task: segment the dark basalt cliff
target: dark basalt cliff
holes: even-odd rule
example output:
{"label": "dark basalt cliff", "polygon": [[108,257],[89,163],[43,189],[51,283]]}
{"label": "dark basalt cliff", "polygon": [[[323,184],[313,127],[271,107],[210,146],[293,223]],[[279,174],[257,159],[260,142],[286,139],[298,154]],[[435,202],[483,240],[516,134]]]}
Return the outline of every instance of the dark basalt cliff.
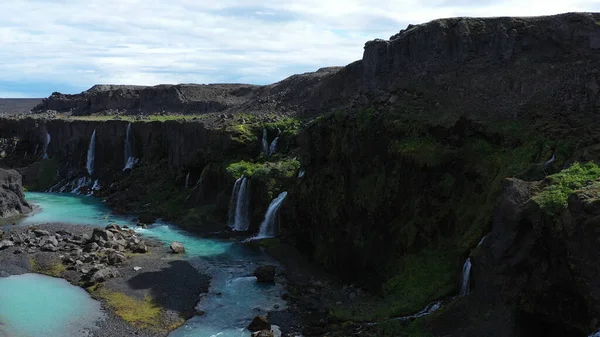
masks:
{"label": "dark basalt cliff", "polygon": [[25,200],[21,180],[21,176],[17,171],[0,169],[0,219],[19,215],[31,211],[31,207]]}
{"label": "dark basalt cliff", "polygon": [[[196,114],[197,120],[132,122],[133,154],[142,161],[132,170],[125,170],[124,144],[128,121],[24,118],[0,120],[1,147],[7,154],[0,164],[23,169],[26,185],[41,189],[61,181],[86,176],[85,163],[91,133],[96,130],[96,170],[91,178],[100,180],[102,188],[95,192],[118,210],[144,212],[173,219],[202,232],[224,227],[234,181],[244,174],[251,182],[252,232],[257,230],[268,204],[281,190],[289,192],[280,212],[281,240],[293,244],[314,262],[380,295],[372,303],[360,298],[331,309],[330,322],[341,329],[346,321],[378,320],[417,312],[431,301],[456,295],[463,263],[469,255],[473,264],[473,294],[453,301],[421,326],[393,321],[374,336],[408,336],[417,328],[439,336],[541,336],[562,335],[582,336],[597,328],[600,305],[595,277],[600,271],[590,262],[598,258],[594,188],[572,191],[563,211],[550,214],[532,199],[541,188],[552,185],[554,180],[532,183],[568,167],[575,161],[599,161],[600,126],[598,122],[600,67],[600,13],[570,13],[561,15],[529,18],[464,18],[442,19],[408,28],[386,40],[368,41],[362,59],[342,68],[324,68],[312,73],[296,75],[269,86],[229,85],[183,85],[150,87],[98,86],[77,95],[54,94],[37,107],[37,112],[60,111],[67,115],[138,114]],[[270,144],[279,135],[277,153],[267,156],[261,152],[263,128]],[[47,160],[38,161],[48,132],[51,136]],[[502,185],[507,177],[514,177],[502,198]],[[544,168],[541,164],[554,153],[556,160]],[[483,236],[492,231],[481,246],[475,248]],[[192,185],[184,187],[188,174]]]}

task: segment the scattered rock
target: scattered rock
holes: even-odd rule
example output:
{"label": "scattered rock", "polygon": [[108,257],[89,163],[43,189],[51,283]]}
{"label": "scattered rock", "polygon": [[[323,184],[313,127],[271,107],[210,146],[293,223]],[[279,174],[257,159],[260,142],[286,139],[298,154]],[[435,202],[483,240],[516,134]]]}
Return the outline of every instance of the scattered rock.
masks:
{"label": "scattered rock", "polygon": [[16,248],[13,253],[16,254],[22,254],[24,251],[20,248]]}
{"label": "scattered rock", "polygon": [[115,251],[111,251],[108,255],[108,264],[111,265],[117,265],[123,263],[127,260],[127,257],[123,254]]}
{"label": "scattered rock", "polygon": [[260,266],[256,268],[253,274],[257,279],[258,282],[273,283],[275,282],[274,277],[275,279],[275,266],[271,265],[268,265],[264,266]]}
{"label": "scattered rock", "polygon": [[57,247],[50,243],[47,243],[41,247],[41,250],[44,251],[52,252],[56,252],[58,249]]}
{"label": "scattered rock", "polygon": [[92,236],[90,240],[90,242],[100,242],[111,241],[114,239],[114,235],[112,232],[102,229],[97,229],[97,228],[93,230]]}
{"label": "scattered rock", "polygon": [[90,280],[92,283],[96,283],[105,282],[106,280],[120,276],[118,272],[118,271],[115,270],[111,268],[106,268],[95,271],[91,276]]}
{"label": "scattered rock", "polygon": [[175,254],[185,254],[185,249],[182,243],[175,241],[170,245],[170,247],[171,251]]}
{"label": "scattered rock", "polygon": [[144,254],[148,252],[148,249],[146,245],[144,244],[135,244],[130,247],[130,250],[134,253]]}
{"label": "scattered rock", "polygon": [[3,240],[1,241],[0,242],[0,250],[7,249],[5,248],[11,247],[15,245],[13,241],[7,240]]}
{"label": "scattered rock", "polygon": [[115,224],[108,224],[110,225],[106,226],[105,230],[110,231],[116,232],[120,232],[121,231],[121,227],[119,225]]}
{"label": "scattered rock", "polygon": [[247,329],[250,331],[255,332],[265,330],[270,331],[271,327],[271,325],[268,321],[266,317],[262,316],[256,316],[248,326]]}
{"label": "scattered rock", "polygon": [[37,229],[33,231],[34,234],[39,237],[45,236],[49,236],[51,234],[48,231],[39,229]]}

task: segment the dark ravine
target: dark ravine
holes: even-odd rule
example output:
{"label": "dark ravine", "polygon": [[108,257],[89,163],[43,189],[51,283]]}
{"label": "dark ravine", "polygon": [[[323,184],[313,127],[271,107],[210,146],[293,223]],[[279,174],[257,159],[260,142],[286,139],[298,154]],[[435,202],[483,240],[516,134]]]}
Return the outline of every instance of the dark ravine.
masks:
{"label": "dark ravine", "polygon": [[[293,295],[312,289],[308,311],[330,316],[311,320],[316,327],[304,335],[332,332],[347,335],[363,322],[416,313],[432,301],[457,295],[462,263],[470,255],[473,263],[473,294],[455,300],[435,314],[414,321],[375,325],[363,332],[379,336],[421,336],[424,332],[437,336],[543,336],[554,333],[581,337],[597,329],[600,304],[595,293],[597,269],[586,261],[596,261],[599,252],[594,248],[595,190],[571,191],[565,213],[548,215],[531,199],[537,192],[533,186],[553,185],[553,179],[533,184],[577,161],[600,161],[598,122],[600,23],[599,13],[568,13],[563,15],[527,18],[464,18],[442,19],[404,29],[389,39],[367,42],[362,59],[342,68],[325,68],[313,73],[297,75],[268,86],[230,85],[183,85],[150,87],[98,86],[78,95],[52,94],[28,117],[0,119],[1,148],[6,154],[0,165],[21,171],[25,186],[42,191],[61,180],[84,176],[87,150],[92,132],[96,130],[96,169],[92,179],[99,179],[102,188],[94,193],[120,212],[138,212],[152,217],[165,217],[200,233],[223,229],[233,184],[243,174],[252,181],[252,232],[256,232],[269,202],[283,190],[289,193],[281,209],[281,242],[294,246],[308,259],[363,289],[339,300],[345,310],[323,301],[323,294],[339,292],[307,282]],[[142,163],[123,173],[125,131],[132,120],[134,154]],[[261,153],[262,128],[267,128],[269,141],[280,135],[278,152],[268,158]],[[52,136],[46,160],[39,160],[47,131]],[[556,159],[545,171],[541,165],[556,146]],[[490,236],[476,249],[478,241],[491,230]],[[188,173],[193,186],[184,189]],[[279,249],[274,239],[269,250]]]}

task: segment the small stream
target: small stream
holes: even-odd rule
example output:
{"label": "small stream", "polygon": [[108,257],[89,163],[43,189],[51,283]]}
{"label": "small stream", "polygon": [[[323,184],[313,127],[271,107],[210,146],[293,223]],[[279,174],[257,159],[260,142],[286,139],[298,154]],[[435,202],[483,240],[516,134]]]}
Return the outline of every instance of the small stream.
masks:
{"label": "small stream", "polygon": [[[143,236],[157,239],[165,244],[165,249],[172,241],[180,241],[185,247],[187,257],[191,265],[201,272],[210,274],[212,278],[209,292],[200,299],[197,309],[206,313],[201,316],[196,316],[188,321],[180,328],[170,334],[170,336],[219,337],[246,337],[251,334],[245,328],[255,315],[264,315],[269,311],[286,309],[286,303],[280,298],[284,291],[282,285],[265,285],[257,283],[255,277],[251,276],[254,268],[262,264],[276,264],[273,260],[264,254],[248,249],[241,243],[234,241],[202,238],[181,230],[170,224],[159,222],[145,229],[138,228],[134,229]],[[129,218],[113,214],[99,199],[71,194],[26,192],[26,199],[38,207],[34,213],[21,219],[18,223],[25,225],[58,222],[103,227],[111,223],[126,225],[135,228],[135,224]],[[3,287],[7,291],[12,291],[18,298],[30,296],[17,285]],[[14,318],[3,317],[9,327],[20,323]],[[0,299],[0,314],[12,310]]]}

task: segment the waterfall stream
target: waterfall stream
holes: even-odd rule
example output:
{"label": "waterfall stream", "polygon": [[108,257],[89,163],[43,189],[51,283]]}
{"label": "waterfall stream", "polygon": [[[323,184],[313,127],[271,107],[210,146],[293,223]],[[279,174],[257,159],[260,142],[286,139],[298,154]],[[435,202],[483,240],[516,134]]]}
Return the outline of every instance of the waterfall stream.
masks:
{"label": "waterfall stream", "polygon": [[49,133],[47,131],[46,133],[46,137],[45,141],[43,145],[42,158],[44,159],[48,159],[48,157],[47,152],[50,141],[51,141],[51,137]]}
{"label": "waterfall stream", "polygon": [[133,142],[132,123],[128,123],[127,129],[126,130],[126,134],[124,146],[124,160],[125,164],[123,170],[124,171],[128,169],[132,169],[134,165],[138,163],[139,159],[134,157],[133,148]]}
{"label": "waterfall stream", "polygon": [[469,294],[470,290],[470,282],[471,264],[470,257],[469,259],[468,257],[463,266],[462,274],[462,278],[460,292],[460,296],[465,296]]}
{"label": "waterfall stream", "polygon": [[250,180],[243,176],[235,182],[232,193],[232,197],[230,202],[229,219],[229,226],[236,231],[247,231],[250,223]]}
{"label": "waterfall stream", "polygon": [[269,206],[264,219],[261,224],[258,236],[255,238],[267,238],[276,236],[278,233],[278,223],[277,219],[278,211],[283,202],[287,195],[286,190],[278,195],[275,199],[273,199]]}
{"label": "waterfall stream", "polygon": [[88,148],[87,157],[87,161],[86,166],[88,173],[90,176],[92,175],[94,170],[95,152],[96,135],[96,131],[95,128],[92,134]]}

